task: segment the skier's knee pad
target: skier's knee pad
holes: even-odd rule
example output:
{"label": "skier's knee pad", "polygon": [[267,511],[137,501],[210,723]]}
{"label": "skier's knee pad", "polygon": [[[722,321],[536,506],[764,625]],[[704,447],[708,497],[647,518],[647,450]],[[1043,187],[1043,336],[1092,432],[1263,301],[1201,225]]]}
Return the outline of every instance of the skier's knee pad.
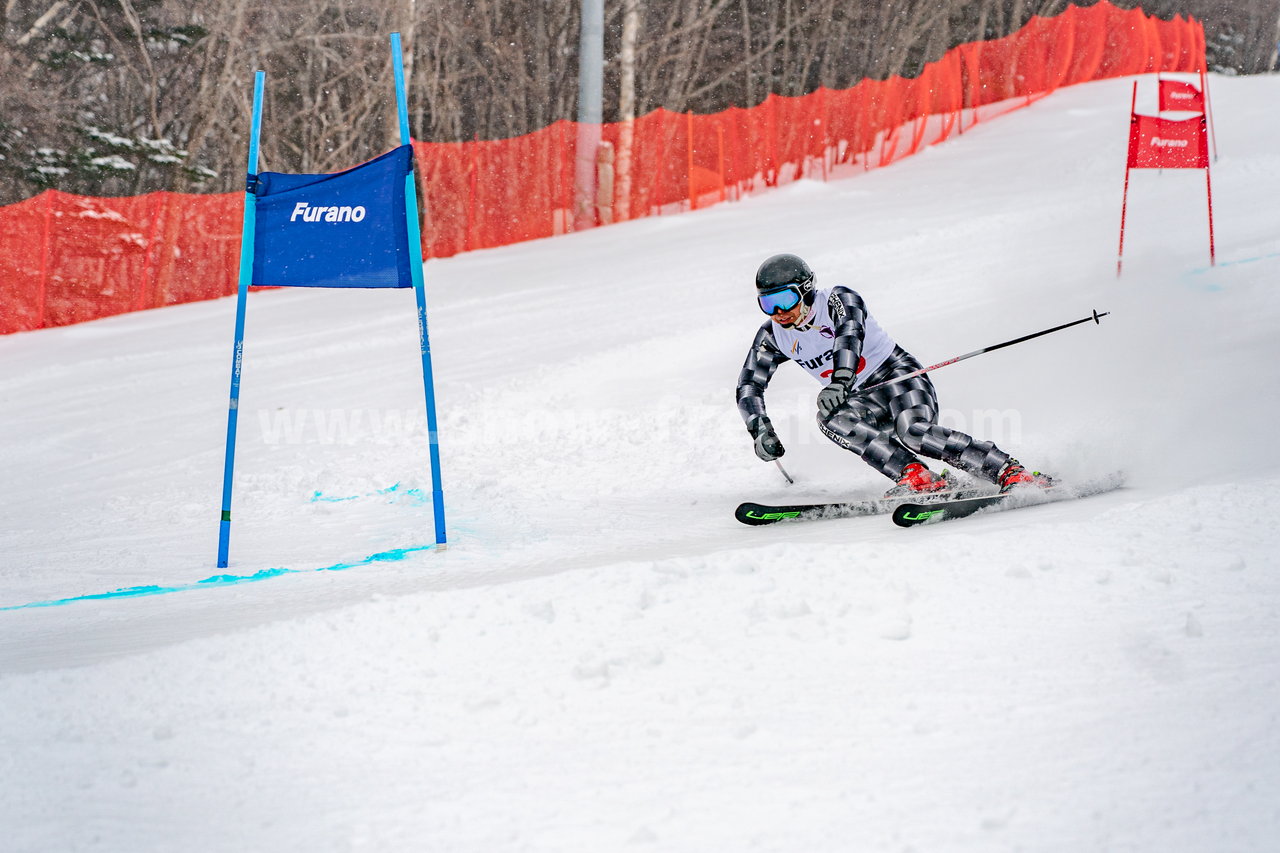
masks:
{"label": "skier's knee pad", "polygon": [[861,455],[872,440],[881,433],[881,429],[868,414],[866,410],[850,406],[846,403],[828,416],[818,413],[817,422],[820,432],[839,446]]}
{"label": "skier's knee pad", "polygon": [[894,425],[894,433],[898,440],[905,446],[917,453],[921,452],[924,439],[934,422],[931,411],[912,409],[901,412],[895,420]]}
{"label": "skier's knee pad", "polygon": [[866,424],[875,426],[879,428],[874,414],[869,407],[859,400],[848,399],[827,416],[818,411],[817,420],[820,429],[825,432],[829,429],[840,434],[849,434],[855,430],[858,424]]}

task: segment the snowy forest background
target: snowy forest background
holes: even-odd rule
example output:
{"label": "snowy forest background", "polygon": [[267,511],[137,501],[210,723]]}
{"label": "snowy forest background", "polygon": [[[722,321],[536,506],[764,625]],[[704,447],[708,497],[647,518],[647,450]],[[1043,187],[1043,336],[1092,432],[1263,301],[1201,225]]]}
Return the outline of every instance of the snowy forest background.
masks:
{"label": "snowy forest background", "polygon": [[[239,188],[252,71],[267,70],[269,91],[262,161],[269,170],[320,172],[344,168],[396,145],[386,33],[398,31],[404,35],[412,130],[420,139],[443,142],[512,137],[576,115],[579,2],[575,0],[376,0],[364,3],[309,0],[173,2],[169,0],[3,0],[0,61],[0,204],[13,203],[49,188],[90,195],[133,195],[151,191],[226,192]],[[956,44],[1008,35],[1034,15],[1053,16],[1067,7],[1062,0],[606,0],[606,121],[620,121],[658,108],[704,112],[757,104],[768,94],[801,95],[822,85],[843,89],[866,77],[909,76]],[[1280,32],[1280,0],[1144,0],[1142,8],[1159,16],[1192,15],[1205,22],[1211,69],[1230,74],[1275,70]]]}

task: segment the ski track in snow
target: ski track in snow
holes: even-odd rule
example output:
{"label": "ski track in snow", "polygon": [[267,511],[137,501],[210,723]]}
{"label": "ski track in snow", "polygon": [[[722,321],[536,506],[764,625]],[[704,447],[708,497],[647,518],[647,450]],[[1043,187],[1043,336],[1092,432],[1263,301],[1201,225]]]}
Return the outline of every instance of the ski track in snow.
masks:
{"label": "ski track in snow", "polygon": [[[6,472],[0,570],[0,850],[623,850],[1267,851],[1280,835],[1280,533],[1280,471],[1264,443],[1279,414],[1280,229],[1277,76],[1211,79],[1221,157],[1213,172],[1219,265],[1208,267],[1202,175],[1133,173],[1124,278],[1113,275],[1131,78],[1073,87],[889,168],[821,184],[807,181],[709,210],[427,262],[450,550],[434,552],[413,296],[402,292],[283,291],[250,296],[230,569],[213,568],[234,299],[187,305],[0,339],[0,468]],[[904,531],[878,517],[748,529],[731,518],[735,504],[875,496],[885,482],[817,434],[812,380],[784,364],[767,397],[796,486],[756,459],[731,399],[737,372],[760,318],[748,282],[761,259],[782,250],[806,257],[823,283],[855,286],[889,333],[928,363],[1105,309],[1109,318],[947,368],[935,376],[945,416],[1068,481],[1123,468],[1127,488],[1105,495]],[[173,592],[29,606],[153,585]]]}

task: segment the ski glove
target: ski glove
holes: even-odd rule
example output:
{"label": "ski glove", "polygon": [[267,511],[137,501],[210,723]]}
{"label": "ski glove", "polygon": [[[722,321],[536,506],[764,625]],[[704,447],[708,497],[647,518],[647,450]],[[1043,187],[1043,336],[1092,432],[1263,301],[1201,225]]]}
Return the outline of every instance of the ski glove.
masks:
{"label": "ski glove", "polygon": [[785,449],[767,417],[759,417],[749,429],[755,440],[754,447],[756,455],[763,461],[772,461],[781,457],[785,453]]}
{"label": "ski glove", "polygon": [[820,391],[817,400],[818,409],[823,418],[828,418],[845,401],[855,377],[855,372],[848,368],[838,368],[833,373],[830,383]]}

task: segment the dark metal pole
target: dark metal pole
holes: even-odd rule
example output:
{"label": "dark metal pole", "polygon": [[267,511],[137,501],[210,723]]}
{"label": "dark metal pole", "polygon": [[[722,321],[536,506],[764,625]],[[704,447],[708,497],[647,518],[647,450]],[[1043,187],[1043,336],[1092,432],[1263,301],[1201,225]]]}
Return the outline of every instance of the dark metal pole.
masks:
{"label": "dark metal pole", "polygon": [[867,387],[855,389],[853,393],[861,394],[901,382],[919,375],[986,353],[1001,349],[1074,326],[1092,321],[1099,325],[1102,317],[1107,316],[1110,312],[1098,313],[1095,308],[1090,316],[1051,328],[1030,334],[949,359],[934,365],[920,369],[896,378]]}

